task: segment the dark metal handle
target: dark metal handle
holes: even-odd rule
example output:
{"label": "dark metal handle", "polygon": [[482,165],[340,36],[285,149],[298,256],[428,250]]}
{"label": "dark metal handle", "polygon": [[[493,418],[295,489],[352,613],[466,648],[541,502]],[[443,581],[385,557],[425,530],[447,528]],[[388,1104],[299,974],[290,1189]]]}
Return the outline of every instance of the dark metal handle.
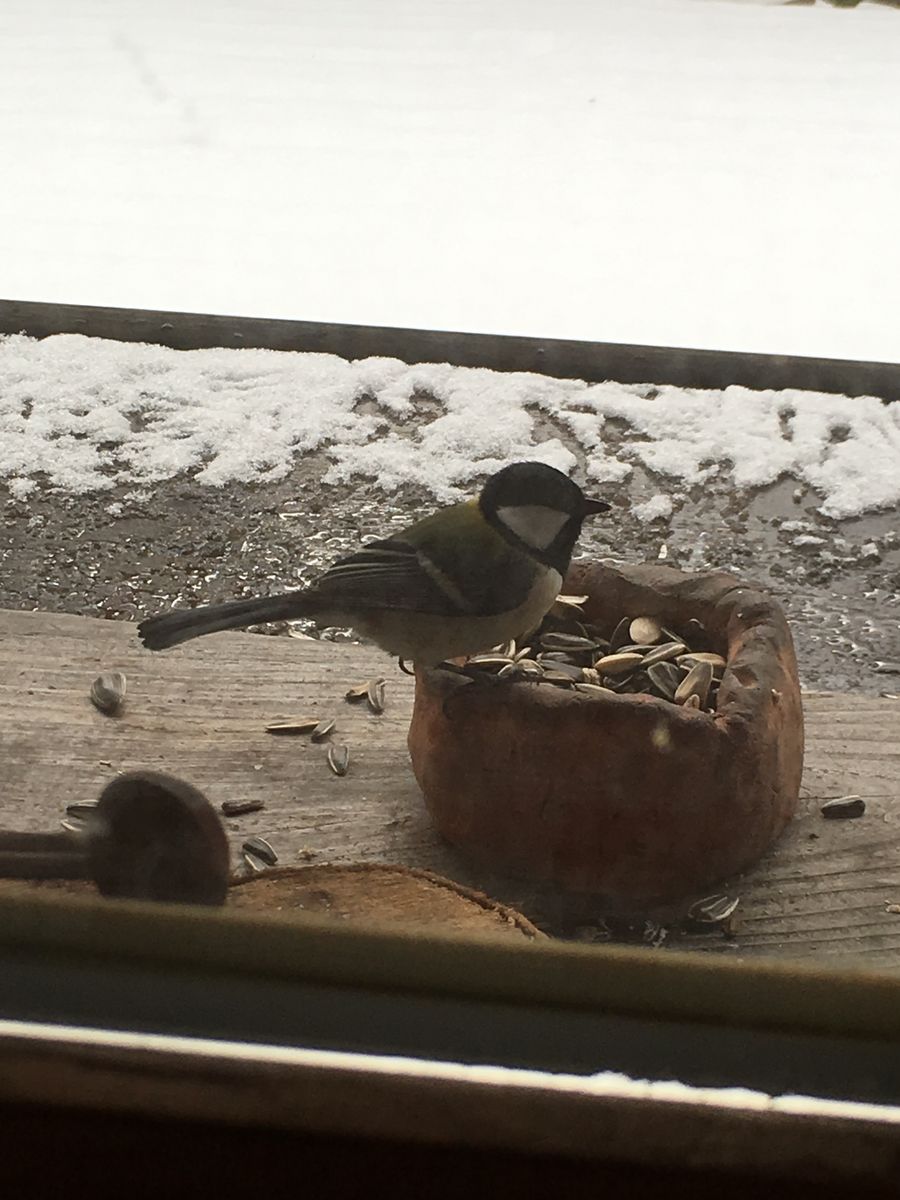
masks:
{"label": "dark metal handle", "polygon": [[89,877],[89,868],[86,843],[76,835],[64,833],[14,832],[0,832],[0,878],[57,879],[74,879]]}

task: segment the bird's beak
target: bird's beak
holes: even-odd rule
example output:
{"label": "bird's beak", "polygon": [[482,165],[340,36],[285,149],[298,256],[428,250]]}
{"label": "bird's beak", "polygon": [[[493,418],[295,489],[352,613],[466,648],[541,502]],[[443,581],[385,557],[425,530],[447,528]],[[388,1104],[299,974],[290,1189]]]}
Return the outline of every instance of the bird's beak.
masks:
{"label": "bird's beak", "polygon": [[587,517],[593,515],[605,512],[610,510],[611,505],[605,501],[592,499],[586,497],[584,501],[583,517]]}

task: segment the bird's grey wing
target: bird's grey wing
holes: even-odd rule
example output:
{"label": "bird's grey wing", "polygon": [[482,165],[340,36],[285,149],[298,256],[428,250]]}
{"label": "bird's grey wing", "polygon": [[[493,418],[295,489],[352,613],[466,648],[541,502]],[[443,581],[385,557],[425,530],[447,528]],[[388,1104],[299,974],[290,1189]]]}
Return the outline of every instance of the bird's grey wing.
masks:
{"label": "bird's grey wing", "polygon": [[451,616],[471,611],[471,602],[454,587],[452,581],[445,579],[427,557],[410,544],[397,538],[370,543],[354,554],[339,560],[314,582],[304,594],[304,599],[320,607],[333,610],[388,609]]}

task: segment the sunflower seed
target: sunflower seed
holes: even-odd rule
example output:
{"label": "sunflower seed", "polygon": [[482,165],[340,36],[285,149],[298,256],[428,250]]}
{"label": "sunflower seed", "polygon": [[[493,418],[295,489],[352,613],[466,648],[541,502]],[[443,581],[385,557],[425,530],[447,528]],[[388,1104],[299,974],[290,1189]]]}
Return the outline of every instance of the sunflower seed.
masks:
{"label": "sunflower seed", "polygon": [[674,700],[676,704],[686,704],[690,696],[698,696],[697,704],[702,708],[705,704],[712,679],[713,671],[712,665],[707,662],[698,662],[691,668],[676,690]]}
{"label": "sunflower seed", "polygon": [[675,659],[686,651],[685,643],[676,641],[666,643],[652,648],[644,657],[644,666],[648,669],[652,665]]}
{"label": "sunflower seed", "polygon": [[370,680],[367,691],[367,698],[368,706],[372,713],[378,715],[383,714],[385,707],[385,682],[383,678]]}
{"label": "sunflower seed", "polygon": [[332,744],[328,746],[327,758],[328,764],[334,773],[339,776],[344,776],[347,772],[349,765],[350,755],[348,746],[342,744],[340,745]]}
{"label": "sunflower seed", "polygon": [[591,639],[577,635],[555,632],[548,632],[540,636],[540,644],[542,648],[549,650],[582,651],[592,651],[596,649],[596,643]]}
{"label": "sunflower seed", "polygon": [[497,672],[497,679],[513,678],[525,673],[525,659],[519,662],[509,661]]}
{"label": "sunflower seed", "polygon": [[629,674],[621,677],[606,676],[603,680],[603,684],[606,688],[619,694],[626,693],[629,691],[633,676],[633,672]]}
{"label": "sunflower seed", "polygon": [[592,695],[604,694],[608,696],[611,690],[602,685],[591,682],[574,683],[574,690],[585,694]]}
{"label": "sunflower seed", "polygon": [[559,605],[566,609],[572,608],[577,610],[588,601],[589,595],[575,595],[559,594],[554,602],[554,605]]}
{"label": "sunflower seed", "polygon": [[642,655],[635,653],[615,653],[602,657],[593,663],[593,668],[604,675],[618,676],[632,671],[642,663]]}
{"label": "sunflower seed", "polygon": [[542,680],[551,683],[567,686],[571,686],[576,680],[571,676],[563,673],[553,667],[543,671]]}
{"label": "sunflower seed", "polygon": [[242,856],[245,865],[251,870],[258,873],[265,871],[266,867],[265,863],[253,854],[243,851]]}
{"label": "sunflower seed", "polygon": [[85,834],[87,826],[86,821],[79,819],[67,817],[61,820],[60,824],[63,830],[70,833],[81,835]]}
{"label": "sunflower seed", "polygon": [[97,802],[76,802],[66,806],[66,814],[73,819],[83,821],[89,819],[97,808]]}
{"label": "sunflower seed", "polygon": [[311,740],[317,742],[323,740],[334,730],[336,723],[334,718],[327,718],[318,722],[311,732]]}
{"label": "sunflower seed", "polygon": [[90,694],[91,701],[98,710],[107,715],[112,715],[120,709],[124,701],[126,692],[126,677],[121,671],[98,675],[91,685]]}
{"label": "sunflower seed", "polygon": [[661,695],[665,699],[674,701],[676,691],[683,677],[682,672],[673,664],[667,661],[654,663],[647,667],[647,674],[653,686]]}
{"label": "sunflower seed", "polygon": [[658,621],[652,617],[637,617],[629,623],[629,635],[633,642],[652,645],[659,641],[663,631]]}
{"label": "sunflower seed", "polygon": [[482,654],[471,657],[467,660],[466,667],[473,667],[478,670],[494,670],[510,664],[513,660],[506,656],[502,656],[494,654]]}
{"label": "sunflower seed", "polygon": [[531,646],[526,644],[516,650],[513,656],[513,661],[520,661],[523,659],[531,657],[533,653],[533,650]]}
{"label": "sunflower seed", "polygon": [[691,905],[687,914],[689,921],[698,925],[722,925],[733,916],[740,904],[740,897],[730,897],[724,894],[716,894],[704,898]]}
{"label": "sunflower seed", "polygon": [[347,702],[352,703],[359,703],[367,698],[369,683],[356,685],[347,690],[344,697]]}
{"label": "sunflower seed", "polygon": [[609,640],[609,648],[611,652],[615,652],[629,640],[629,627],[631,622],[629,617],[623,617],[616,626]]}
{"label": "sunflower seed", "polygon": [[820,810],[824,818],[833,819],[850,819],[862,816],[866,810],[865,800],[856,795],[850,795],[830,800],[823,804]]}
{"label": "sunflower seed", "polygon": [[516,651],[516,644],[515,640],[510,640],[494,648],[495,652],[499,655],[509,659],[513,659]]}
{"label": "sunflower seed", "polygon": [[526,675],[543,676],[543,668],[541,663],[531,659],[521,659],[510,665],[517,667],[520,674]]}
{"label": "sunflower seed", "polygon": [[701,710],[701,704],[699,695],[696,693],[692,693],[683,701],[681,706],[684,708],[689,708],[697,710]]}
{"label": "sunflower seed", "polygon": [[680,654],[677,658],[678,663],[689,668],[698,662],[708,662],[713,668],[713,673],[721,675],[727,665],[725,658],[718,654],[705,652],[689,652]]}
{"label": "sunflower seed", "polygon": [[278,855],[269,843],[264,838],[256,836],[246,840],[242,845],[242,850],[245,856],[249,855],[254,857],[269,866],[274,866],[278,860]]}
{"label": "sunflower seed", "polygon": [[571,681],[580,681],[583,677],[583,671],[581,667],[575,664],[563,661],[554,661],[550,663],[544,662],[542,665],[544,669],[544,677],[548,678],[552,675],[560,676]]}
{"label": "sunflower seed", "polygon": [[251,799],[249,800],[229,800],[223,801],[220,807],[223,814],[228,817],[235,817],[262,810],[264,807],[264,801],[257,799]]}
{"label": "sunflower seed", "polygon": [[320,723],[317,717],[302,717],[294,719],[269,723],[265,728],[268,733],[280,736],[286,736],[297,735],[314,731]]}

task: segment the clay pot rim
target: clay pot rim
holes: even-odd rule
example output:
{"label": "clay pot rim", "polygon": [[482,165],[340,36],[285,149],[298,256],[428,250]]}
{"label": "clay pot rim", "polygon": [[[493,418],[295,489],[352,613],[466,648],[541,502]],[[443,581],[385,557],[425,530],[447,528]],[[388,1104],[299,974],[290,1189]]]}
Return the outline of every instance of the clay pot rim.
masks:
{"label": "clay pot rim", "polygon": [[[750,585],[720,572],[677,573],[697,584],[728,581],[729,585],[705,608],[717,611],[725,628],[721,635],[728,643],[718,705],[714,712],[687,707],[647,693],[618,693],[611,691],[606,694],[578,692],[573,687],[545,684],[529,679],[518,680],[502,694],[504,702],[510,710],[531,713],[569,708],[573,710],[593,707],[598,711],[655,711],[662,719],[700,722],[708,727],[730,726],[735,719],[746,716],[748,699],[754,690],[762,690],[765,684],[757,680],[757,673],[747,649],[747,641],[759,627],[771,623],[773,606],[770,598]],[[438,667],[417,668],[416,679],[425,689],[441,695],[450,695],[462,688],[475,686],[462,681],[456,674]],[[727,632],[728,621],[739,602],[760,609],[758,618],[741,625],[730,638]],[[666,620],[666,605],[652,604],[655,611],[633,615],[652,615]],[[607,567],[611,565],[580,560],[574,568]],[[748,668],[754,682],[746,685],[737,674],[744,668]],[[489,699],[491,693],[485,688],[479,696]]]}

